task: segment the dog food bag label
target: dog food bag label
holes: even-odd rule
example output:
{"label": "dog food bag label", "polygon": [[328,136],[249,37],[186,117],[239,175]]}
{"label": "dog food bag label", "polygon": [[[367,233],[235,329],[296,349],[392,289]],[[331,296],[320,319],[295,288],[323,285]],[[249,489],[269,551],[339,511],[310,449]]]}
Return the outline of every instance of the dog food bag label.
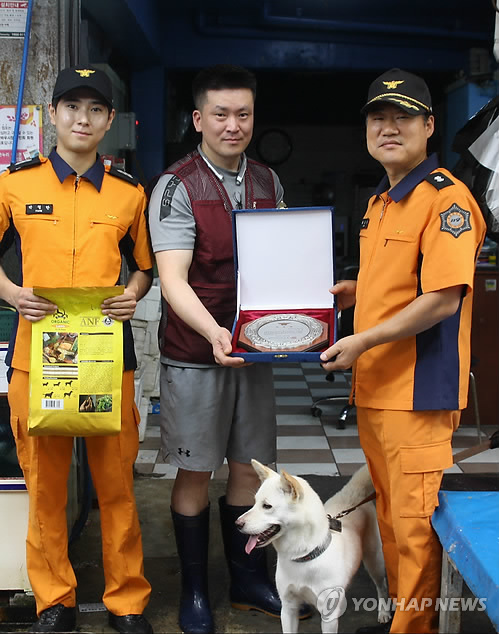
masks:
{"label": "dog food bag label", "polygon": [[94,288],[35,288],[34,293],[49,300],[57,306],[57,311],[32,325],[29,408],[28,427],[30,435],[88,436],[118,434],[121,428],[121,392],[123,365],[123,324],[102,313],[101,306],[103,300],[124,293],[124,286]]}

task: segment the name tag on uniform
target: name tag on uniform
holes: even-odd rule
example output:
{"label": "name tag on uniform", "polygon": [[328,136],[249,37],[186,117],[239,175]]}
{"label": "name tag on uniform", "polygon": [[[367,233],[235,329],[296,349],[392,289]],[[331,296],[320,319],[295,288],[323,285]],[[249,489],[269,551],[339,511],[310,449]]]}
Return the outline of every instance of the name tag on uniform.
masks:
{"label": "name tag on uniform", "polygon": [[28,215],[41,214],[45,215],[46,214],[53,214],[53,204],[27,204],[26,207],[26,214]]}
{"label": "name tag on uniform", "polygon": [[370,218],[363,218],[361,221],[361,230],[363,229],[367,229],[369,224]]}

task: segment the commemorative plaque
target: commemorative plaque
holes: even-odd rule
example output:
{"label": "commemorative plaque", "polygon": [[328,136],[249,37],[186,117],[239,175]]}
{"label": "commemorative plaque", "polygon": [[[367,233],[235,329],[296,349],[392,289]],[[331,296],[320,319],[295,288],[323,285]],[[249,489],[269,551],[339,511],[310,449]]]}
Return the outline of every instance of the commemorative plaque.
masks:
{"label": "commemorative plaque", "polygon": [[327,346],[329,340],[328,333],[328,324],[322,321],[303,314],[286,313],[267,315],[242,325],[237,343],[240,347],[249,351],[257,352],[314,351]]}

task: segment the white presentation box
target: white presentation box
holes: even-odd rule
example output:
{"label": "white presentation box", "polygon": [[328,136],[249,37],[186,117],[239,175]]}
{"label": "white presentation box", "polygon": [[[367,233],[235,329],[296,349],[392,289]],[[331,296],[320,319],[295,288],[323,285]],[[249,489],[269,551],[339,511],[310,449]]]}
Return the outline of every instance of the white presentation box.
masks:
{"label": "white presentation box", "polygon": [[[233,210],[233,227],[237,293],[237,311],[232,331],[233,343],[232,356],[242,357],[248,362],[319,362],[321,352],[336,342],[337,314],[334,297],[329,291],[335,280],[334,225],[334,209],[330,207],[301,207],[278,209],[251,209]],[[323,332],[307,350],[279,349],[267,350],[253,349],[243,344],[245,325],[258,319],[278,314],[294,314],[320,321],[324,325]]]}

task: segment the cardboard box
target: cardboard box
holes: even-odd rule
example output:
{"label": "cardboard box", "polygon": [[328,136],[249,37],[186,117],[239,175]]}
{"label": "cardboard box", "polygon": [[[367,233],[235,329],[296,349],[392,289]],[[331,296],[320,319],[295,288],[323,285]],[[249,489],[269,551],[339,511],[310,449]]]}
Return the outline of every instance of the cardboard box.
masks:
{"label": "cardboard box", "polygon": [[[336,342],[337,319],[334,297],[328,291],[335,281],[334,232],[334,210],[330,207],[301,207],[285,209],[253,209],[233,210],[233,227],[237,293],[237,311],[232,331],[233,341],[233,356],[243,357],[247,362],[319,362],[321,352]],[[242,326],[249,321],[279,313],[296,313],[315,318],[328,324],[328,337],[322,348],[314,351],[292,351],[250,352],[240,347],[237,343]]]}
{"label": "cardboard box", "polygon": [[0,590],[21,590],[28,591],[32,589],[28,578],[26,562],[26,541],[29,503],[28,496],[23,478],[0,478],[0,517],[5,519],[0,524]]}

